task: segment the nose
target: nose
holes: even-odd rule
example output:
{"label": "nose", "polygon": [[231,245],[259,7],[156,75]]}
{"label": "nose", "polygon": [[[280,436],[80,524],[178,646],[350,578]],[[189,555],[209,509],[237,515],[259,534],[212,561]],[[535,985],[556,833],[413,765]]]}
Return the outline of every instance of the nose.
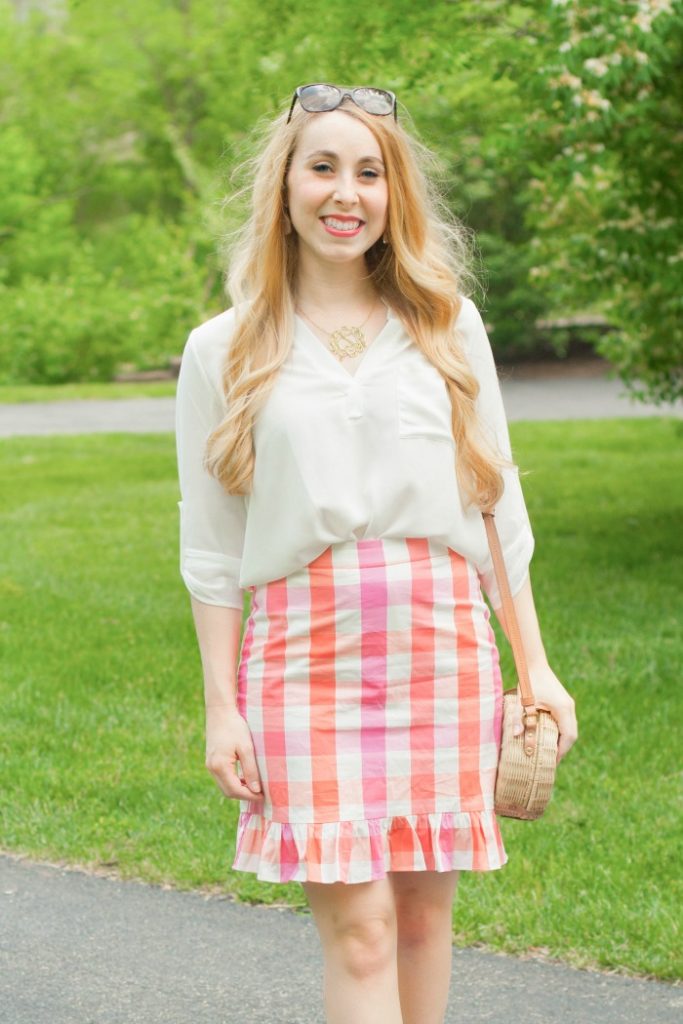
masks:
{"label": "nose", "polygon": [[358,197],[357,189],[352,178],[348,179],[342,178],[338,181],[334,196],[335,201],[347,204],[352,204],[356,202]]}

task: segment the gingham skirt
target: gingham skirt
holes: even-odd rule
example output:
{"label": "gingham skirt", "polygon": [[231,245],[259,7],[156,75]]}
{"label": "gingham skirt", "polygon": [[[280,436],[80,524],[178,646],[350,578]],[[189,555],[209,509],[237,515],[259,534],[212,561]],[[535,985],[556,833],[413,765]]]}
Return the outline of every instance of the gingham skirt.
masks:
{"label": "gingham skirt", "polygon": [[363,882],[383,878],[388,871],[493,870],[508,862],[492,803],[502,724],[502,681],[495,638],[476,569],[464,556],[431,539],[384,539],[337,542],[310,563],[286,577],[251,588],[251,611],[244,628],[238,671],[238,707],[251,732],[263,792],[253,799],[241,800],[233,869],[254,873],[263,881]]}

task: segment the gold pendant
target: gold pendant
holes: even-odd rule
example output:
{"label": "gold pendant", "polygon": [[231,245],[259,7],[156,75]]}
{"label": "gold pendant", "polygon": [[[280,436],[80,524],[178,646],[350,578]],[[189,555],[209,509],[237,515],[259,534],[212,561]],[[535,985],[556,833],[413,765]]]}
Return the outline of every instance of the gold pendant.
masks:
{"label": "gold pendant", "polygon": [[367,344],[361,328],[354,326],[343,326],[331,333],[330,340],[330,351],[341,360],[347,357],[352,357],[366,350]]}

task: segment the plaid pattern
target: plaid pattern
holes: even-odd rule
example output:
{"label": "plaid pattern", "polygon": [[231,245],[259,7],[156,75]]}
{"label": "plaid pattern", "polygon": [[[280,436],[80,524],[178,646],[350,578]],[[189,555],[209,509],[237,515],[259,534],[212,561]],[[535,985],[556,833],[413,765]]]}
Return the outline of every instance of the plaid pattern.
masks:
{"label": "plaid pattern", "polygon": [[238,673],[238,708],[251,729],[263,791],[255,800],[241,800],[233,868],[254,873],[263,881],[362,882],[382,878],[390,871],[493,870],[507,863],[507,857],[492,804],[502,724],[502,684],[497,646],[476,570],[464,556],[428,538],[386,538],[336,542],[302,570],[251,589],[252,605],[243,636]]}

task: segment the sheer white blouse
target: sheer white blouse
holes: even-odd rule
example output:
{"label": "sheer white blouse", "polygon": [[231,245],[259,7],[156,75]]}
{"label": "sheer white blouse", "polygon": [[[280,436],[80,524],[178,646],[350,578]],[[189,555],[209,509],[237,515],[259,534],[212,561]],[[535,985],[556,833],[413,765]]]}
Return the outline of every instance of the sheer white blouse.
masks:
{"label": "sheer white blouse", "polygon": [[[269,397],[254,421],[255,468],[252,494],[244,496],[229,495],[201,465],[206,438],[224,416],[227,408],[220,386],[221,365],[235,319],[233,307],[193,329],[184,347],[176,394],[176,440],[180,496],[180,574],[189,592],[205,604],[243,608],[243,589],[281,578],[309,563],[333,542],[365,538],[430,537],[465,555],[476,567],[482,590],[496,609],[501,605],[483,520],[477,508],[463,508],[455,471],[450,401],[444,379],[416,346],[391,308],[385,326],[370,344],[352,375],[297,316],[292,348]],[[504,455],[512,457],[509,433],[492,349],[480,313],[471,299],[464,298],[457,324],[464,338],[467,357],[481,385],[476,409]],[[516,466],[503,472],[505,490],[494,511],[513,597],[525,582],[534,548],[534,539]]]}

